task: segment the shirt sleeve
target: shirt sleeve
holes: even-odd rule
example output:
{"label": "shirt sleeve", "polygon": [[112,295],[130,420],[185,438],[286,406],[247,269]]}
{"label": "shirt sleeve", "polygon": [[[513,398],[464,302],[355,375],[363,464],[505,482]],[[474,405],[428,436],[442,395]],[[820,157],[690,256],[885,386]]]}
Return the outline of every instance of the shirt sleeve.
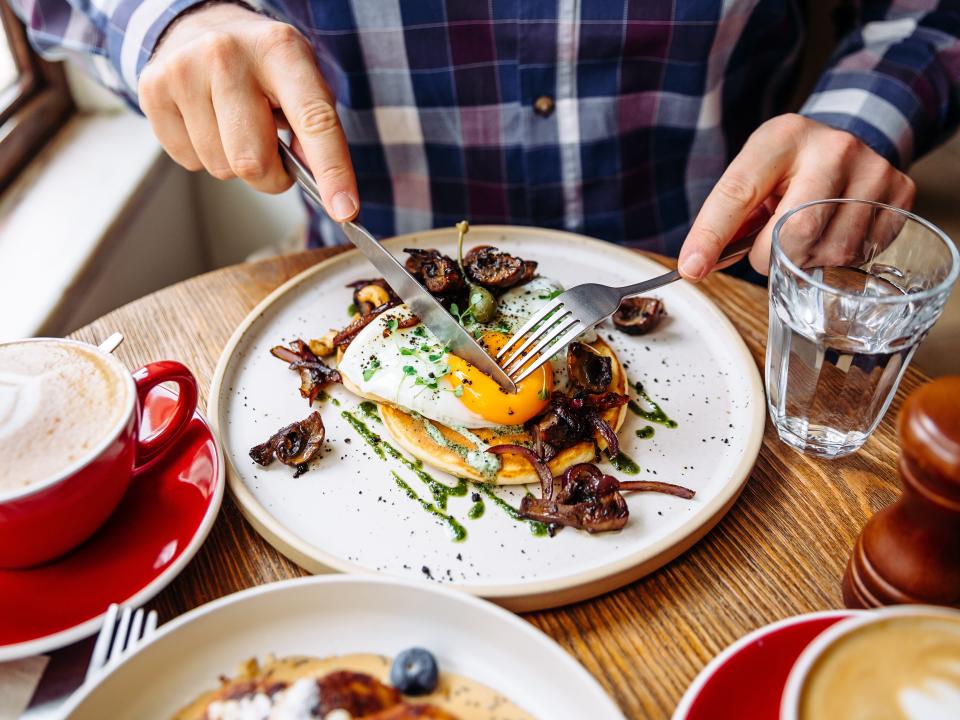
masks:
{"label": "shirt sleeve", "polygon": [[184,10],[207,0],[8,0],[14,10],[25,24],[30,41],[40,54],[50,60],[70,60],[83,67],[103,84],[126,99],[135,109],[139,109],[137,88],[140,72],[151,56],[157,42],[168,25]]}
{"label": "shirt sleeve", "polygon": [[853,134],[896,166],[902,169],[948,136],[960,123],[960,0],[941,2],[902,0],[883,2],[864,0],[860,4],[860,25],[843,39],[812,94],[800,111],[804,116]]}

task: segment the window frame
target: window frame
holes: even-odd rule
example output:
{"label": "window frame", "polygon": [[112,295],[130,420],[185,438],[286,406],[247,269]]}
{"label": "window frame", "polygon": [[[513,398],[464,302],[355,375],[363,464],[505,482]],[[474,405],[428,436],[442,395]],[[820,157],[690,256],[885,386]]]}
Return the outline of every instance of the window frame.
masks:
{"label": "window frame", "polygon": [[75,110],[62,65],[42,60],[29,44],[24,26],[5,0],[0,0],[0,17],[9,47],[19,74],[18,80],[0,94],[0,191],[8,186],[16,176],[66,121]]}

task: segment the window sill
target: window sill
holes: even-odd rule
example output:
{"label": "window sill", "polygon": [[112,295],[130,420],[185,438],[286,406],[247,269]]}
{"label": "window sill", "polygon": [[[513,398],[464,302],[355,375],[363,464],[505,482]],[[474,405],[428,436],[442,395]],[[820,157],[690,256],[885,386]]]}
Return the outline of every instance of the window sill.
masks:
{"label": "window sill", "polygon": [[0,309],[0,341],[56,331],[55,318],[69,302],[93,264],[110,249],[111,240],[117,236],[141,198],[145,196],[170,165],[162,161],[163,153],[144,118],[126,112],[79,115],[73,117],[0,197]]}

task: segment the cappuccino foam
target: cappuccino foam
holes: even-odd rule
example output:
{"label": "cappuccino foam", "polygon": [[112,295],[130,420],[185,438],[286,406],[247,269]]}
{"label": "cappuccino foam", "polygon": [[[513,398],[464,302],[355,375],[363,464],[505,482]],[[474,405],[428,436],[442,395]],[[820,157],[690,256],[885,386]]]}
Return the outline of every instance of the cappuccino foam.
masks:
{"label": "cappuccino foam", "polygon": [[93,349],[54,340],[41,340],[0,345],[0,493],[5,493],[48,479],[89,456],[115,428],[128,408],[130,391],[128,379]]}
{"label": "cappuccino foam", "polygon": [[839,638],[815,662],[804,684],[800,708],[800,720],[955,720],[960,717],[960,619],[932,615],[892,617],[862,626]]}

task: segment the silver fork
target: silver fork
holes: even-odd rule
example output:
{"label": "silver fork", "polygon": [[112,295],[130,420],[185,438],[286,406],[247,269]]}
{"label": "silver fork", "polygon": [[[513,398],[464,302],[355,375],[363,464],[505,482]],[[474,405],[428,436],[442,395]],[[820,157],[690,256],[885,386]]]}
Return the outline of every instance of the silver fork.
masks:
{"label": "silver fork", "polygon": [[[612,287],[593,283],[580,285],[565,291],[534,314],[497,353],[497,360],[516,384],[527,377],[579,336],[614,314],[624,299],[651,291],[673,282],[682,276],[675,270],[646,281],[622,287]],[[727,246],[718,259],[718,264],[740,258],[750,250],[758,234],[766,222],[748,221],[747,233]],[[508,351],[529,333],[528,337],[506,358]]]}
{"label": "silver fork", "polygon": [[145,614],[143,608],[134,609],[127,607],[120,611],[118,604],[111,604],[106,612],[103,625],[96,642],[87,671],[85,682],[89,682],[117,664],[125,657],[149,639],[155,634],[157,625],[157,612],[152,610]]}

